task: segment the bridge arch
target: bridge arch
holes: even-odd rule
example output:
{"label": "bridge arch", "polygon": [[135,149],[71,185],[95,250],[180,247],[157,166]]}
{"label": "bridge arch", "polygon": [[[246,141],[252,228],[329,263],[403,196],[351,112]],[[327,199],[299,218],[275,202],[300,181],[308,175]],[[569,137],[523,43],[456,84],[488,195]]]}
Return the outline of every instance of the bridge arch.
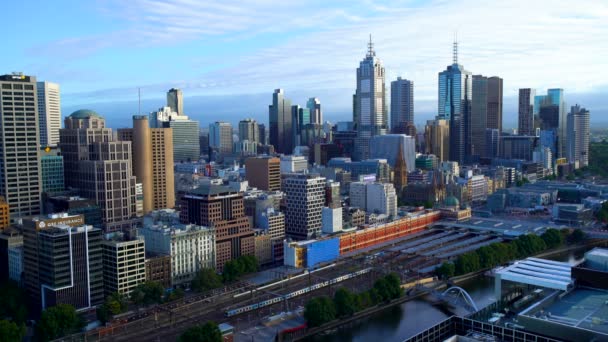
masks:
{"label": "bridge arch", "polygon": [[446,296],[452,293],[456,292],[458,297],[462,297],[462,298],[471,308],[475,310],[475,312],[479,311],[478,307],[474,301],[466,291],[460,287],[456,286],[452,286],[444,291],[441,296]]}

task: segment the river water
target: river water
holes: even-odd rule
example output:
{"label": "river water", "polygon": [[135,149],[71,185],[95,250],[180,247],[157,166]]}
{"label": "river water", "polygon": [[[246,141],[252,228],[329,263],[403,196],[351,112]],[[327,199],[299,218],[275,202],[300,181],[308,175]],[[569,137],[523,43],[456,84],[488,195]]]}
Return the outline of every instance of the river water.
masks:
{"label": "river water", "polygon": [[[423,299],[415,299],[387,309],[326,334],[319,335],[306,339],[307,342],[335,342],[402,341],[442,321],[451,315],[447,312],[444,312]],[[480,309],[495,301],[494,294],[494,279],[486,276],[481,276],[459,285],[468,292]],[[582,257],[582,252],[576,253],[567,253],[547,258],[552,260],[572,262]],[[457,309],[457,314],[467,314],[463,309]]]}

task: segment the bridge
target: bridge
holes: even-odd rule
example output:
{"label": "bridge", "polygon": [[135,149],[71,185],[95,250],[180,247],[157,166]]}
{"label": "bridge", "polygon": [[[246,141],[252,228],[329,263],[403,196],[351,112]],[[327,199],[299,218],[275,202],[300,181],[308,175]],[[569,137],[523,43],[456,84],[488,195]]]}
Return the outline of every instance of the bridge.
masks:
{"label": "bridge", "polygon": [[472,313],[479,311],[479,309],[474,301],[468,293],[462,288],[457,286],[453,286],[448,288],[442,292],[437,291],[436,289],[427,287],[419,283],[415,288],[420,291],[425,291],[427,292],[439,300],[446,302],[454,306],[458,306],[463,307],[467,310]]}

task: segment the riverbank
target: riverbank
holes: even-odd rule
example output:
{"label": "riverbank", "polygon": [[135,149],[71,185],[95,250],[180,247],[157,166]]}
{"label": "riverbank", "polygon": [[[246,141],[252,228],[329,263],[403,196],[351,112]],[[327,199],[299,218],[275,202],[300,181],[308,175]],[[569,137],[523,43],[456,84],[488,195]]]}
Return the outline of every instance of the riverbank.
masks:
{"label": "riverbank", "polygon": [[[306,332],[302,331],[300,336],[293,336],[293,340],[297,341],[305,339],[309,340],[312,336],[337,329],[344,330],[353,329],[349,326],[357,326],[356,322],[360,322],[370,317],[375,317],[379,315],[384,311],[388,312],[409,301],[413,301],[419,308],[421,298],[428,294],[427,292],[422,292],[412,296],[405,296],[384,305],[364,310],[349,318],[334,321],[319,327],[311,329]],[[582,244],[566,246],[537,254],[533,256],[547,258],[589,249],[598,246],[606,245],[608,242],[604,240],[592,240]],[[482,278],[489,269],[485,269],[456,277],[450,278],[449,284],[461,286],[467,286],[467,293],[471,284],[484,283]],[[448,285],[442,282],[437,289],[444,289]],[[492,284],[487,286],[493,288]],[[489,291],[493,294],[493,289]]]}

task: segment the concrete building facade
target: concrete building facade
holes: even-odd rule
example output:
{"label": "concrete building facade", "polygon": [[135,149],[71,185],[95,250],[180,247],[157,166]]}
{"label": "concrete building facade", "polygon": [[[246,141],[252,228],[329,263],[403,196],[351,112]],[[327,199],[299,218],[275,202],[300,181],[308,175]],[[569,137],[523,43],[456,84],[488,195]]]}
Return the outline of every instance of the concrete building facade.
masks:
{"label": "concrete building facade", "polygon": [[60,88],[59,84],[48,82],[37,82],[38,106],[40,137],[40,146],[44,147],[48,146],[53,147],[59,143],[59,131],[61,127],[61,111]]}

